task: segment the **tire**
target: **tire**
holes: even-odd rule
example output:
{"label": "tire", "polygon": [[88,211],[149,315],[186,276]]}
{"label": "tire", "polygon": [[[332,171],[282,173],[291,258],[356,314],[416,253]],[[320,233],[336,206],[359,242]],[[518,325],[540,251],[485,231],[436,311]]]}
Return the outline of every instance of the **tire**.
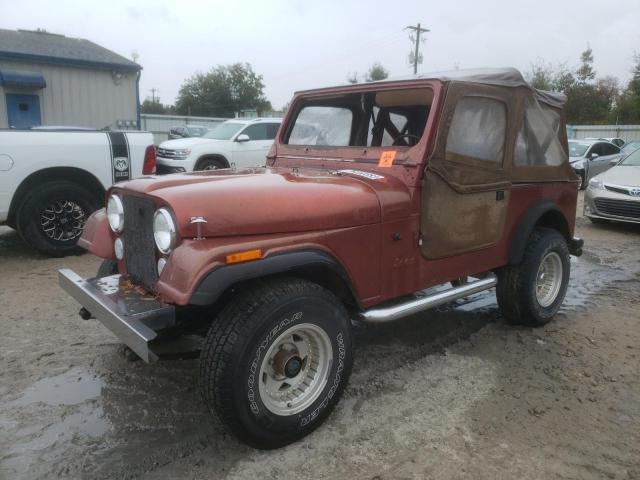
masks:
{"label": "tire", "polygon": [[96,278],[102,278],[102,277],[114,275],[118,273],[118,266],[116,261],[109,259],[105,259],[101,264],[97,272]]}
{"label": "tire", "polygon": [[[351,324],[345,308],[333,294],[316,284],[304,280],[284,278],[253,284],[229,303],[213,322],[203,346],[200,361],[200,385],[202,396],[210,411],[237,437],[251,446],[262,449],[278,448],[298,440],[317,428],[330,413],[338,401],[348,380],[353,362]],[[283,402],[278,397],[280,390],[292,396]],[[309,382],[303,393],[298,390],[305,384],[300,381]]]}
{"label": "tire", "polygon": [[[517,265],[504,267],[498,273],[498,283],[496,289],[497,301],[504,317],[508,323],[537,327],[542,326],[549,322],[557,312],[564,300],[570,275],[570,260],[568,248],[565,238],[556,230],[539,228],[535,230],[530,237],[521,262]],[[540,271],[543,267],[547,271]],[[544,260],[545,266],[541,267]]]}
{"label": "tire", "polygon": [[198,171],[211,170],[215,170],[227,168],[225,161],[221,159],[211,158],[206,158],[199,161],[196,166],[194,170]]}
{"label": "tire", "polygon": [[18,231],[26,243],[45,255],[57,257],[82,253],[84,250],[77,246],[77,241],[81,234],[85,222],[89,215],[99,208],[100,200],[96,195],[72,182],[63,180],[47,182],[37,187],[19,208],[17,217]]}
{"label": "tire", "polygon": [[585,171],[582,171],[578,173],[578,175],[580,178],[579,190],[584,190],[587,188],[586,173]]}

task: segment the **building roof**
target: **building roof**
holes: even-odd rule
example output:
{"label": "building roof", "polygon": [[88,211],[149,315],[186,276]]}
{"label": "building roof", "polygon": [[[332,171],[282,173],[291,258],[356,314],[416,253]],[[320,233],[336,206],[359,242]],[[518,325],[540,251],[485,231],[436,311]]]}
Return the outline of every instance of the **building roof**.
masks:
{"label": "building roof", "polygon": [[83,67],[134,71],[138,71],[143,68],[136,63],[118,54],[85,39],[67,37],[63,35],[50,33],[42,31],[12,30],[0,29],[0,58],[37,62],[53,63]]}

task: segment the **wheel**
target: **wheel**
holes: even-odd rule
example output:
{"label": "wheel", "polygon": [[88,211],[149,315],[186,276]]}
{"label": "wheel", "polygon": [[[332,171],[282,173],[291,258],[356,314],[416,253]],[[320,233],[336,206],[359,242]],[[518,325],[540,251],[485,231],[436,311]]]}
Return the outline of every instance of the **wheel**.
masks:
{"label": "wheel", "polygon": [[223,424],[234,434],[249,445],[263,449],[277,448],[298,440],[318,427],[334,408],[348,380],[352,364],[352,341],[350,320],[342,304],[327,290],[313,283],[297,279],[280,279],[253,284],[228,304],[213,322],[203,346],[200,361],[200,385],[203,398],[211,413],[217,415]]}
{"label": "wheel", "polygon": [[220,159],[208,158],[203,160],[199,161],[195,169],[199,171],[210,170],[214,170],[226,168],[224,161]]}
{"label": "wheel", "polygon": [[563,301],[566,293],[570,272],[570,261],[568,248],[564,237],[556,230],[539,228],[535,230],[530,237],[522,260],[519,265],[505,267],[498,272],[498,283],[496,289],[498,303],[504,317],[510,323],[537,327],[548,323],[557,312]]}
{"label": "wheel", "polygon": [[118,273],[118,269],[117,262],[114,260],[109,259],[105,259],[101,264],[97,272],[96,278],[102,278],[102,277],[114,275]]}
{"label": "wheel", "polygon": [[100,202],[96,195],[72,182],[62,180],[48,182],[38,186],[24,202],[20,208],[17,215],[18,231],[26,243],[46,255],[59,257],[84,252],[81,248],[77,246],[77,241],[82,233],[85,222],[89,215],[99,208]]}
{"label": "wheel", "polygon": [[585,190],[587,187],[586,173],[585,171],[581,171],[577,173],[580,179],[579,190]]}

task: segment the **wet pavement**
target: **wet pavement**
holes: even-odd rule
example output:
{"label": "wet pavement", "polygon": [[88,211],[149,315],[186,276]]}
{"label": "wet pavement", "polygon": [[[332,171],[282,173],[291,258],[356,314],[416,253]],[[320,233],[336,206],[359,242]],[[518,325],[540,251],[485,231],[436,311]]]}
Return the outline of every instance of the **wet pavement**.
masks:
{"label": "wet pavement", "polygon": [[[221,476],[253,451],[226,434],[216,420],[208,414],[199,397],[197,389],[197,360],[162,361],[154,366],[128,360],[123,348],[95,321],[85,322],[71,317],[74,304],[68,301],[54,306],[68,324],[61,329],[77,323],[79,338],[61,341],[59,350],[54,339],[40,356],[25,355],[26,365],[14,351],[3,379],[19,377],[22,371],[27,382],[17,381],[0,389],[0,478],[43,478],[53,476],[72,478],[133,478],[169,466],[178,459],[201,458],[196,452],[205,452]],[[435,361],[449,349],[492,323],[501,322],[495,300],[495,292],[491,290],[394,323],[382,325],[356,325],[356,359],[351,381],[341,405],[353,405],[385,374],[420,359]],[[620,285],[638,281],[638,267],[618,260],[625,256],[624,245],[600,248],[599,255],[589,250],[580,259],[572,258],[572,275],[567,297],[559,317],[568,317],[594,307]],[[0,250],[21,249],[10,232],[3,230],[0,234]],[[312,448],[315,434],[302,442],[303,448]],[[11,321],[30,319],[29,314],[11,317]],[[73,352],[58,360],[61,348]],[[72,260],[78,264],[90,259],[86,256]],[[36,259],[36,263],[55,263],[60,262]],[[330,432],[334,428],[330,420],[325,428]],[[62,295],[54,288],[47,295]],[[42,371],[42,376],[29,382],[35,374]]]}

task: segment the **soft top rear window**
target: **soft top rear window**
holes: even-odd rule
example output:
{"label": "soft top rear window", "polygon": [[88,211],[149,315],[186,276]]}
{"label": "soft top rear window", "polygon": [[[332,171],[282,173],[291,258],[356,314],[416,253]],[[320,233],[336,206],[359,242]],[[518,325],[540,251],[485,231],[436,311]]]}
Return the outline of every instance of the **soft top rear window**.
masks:
{"label": "soft top rear window", "polygon": [[284,144],[293,145],[351,147],[383,147],[387,146],[410,147],[418,143],[424,131],[433,98],[432,90],[428,88],[386,90],[377,92],[361,92],[318,99],[303,100],[299,105],[293,121],[285,134]]}

